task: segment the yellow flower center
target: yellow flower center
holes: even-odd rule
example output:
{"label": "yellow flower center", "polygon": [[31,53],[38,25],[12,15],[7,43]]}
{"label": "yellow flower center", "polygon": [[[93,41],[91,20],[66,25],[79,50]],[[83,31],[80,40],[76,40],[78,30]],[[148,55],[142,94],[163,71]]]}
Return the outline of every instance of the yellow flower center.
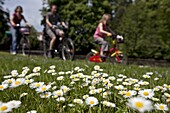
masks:
{"label": "yellow flower center", "polygon": [[15,84],[16,85],[22,84],[21,83],[20,81],[16,81]]}
{"label": "yellow flower center", "polygon": [[143,106],[144,106],[142,102],[136,102],[135,105],[137,108],[143,108]]}
{"label": "yellow flower center", "polygon": [[45,97],[48,97],[48,94],[44,94]]}
{"label": "yellow flower center", "polygon": [[35,85],[38,87],[41,85],[38,83]]}
{"label": "yellow flower center", "polygon": [[92,101],[88,102],[92,105],[94,104],[94,101]]}
{"label": "yellow flower center", "polygon": [[61,92],[57,92],[57,95],[61,95]]}
{"label": "yellow flower center", "polygon": [[147,92],[143,92],[144,96],[148,96],[150,94]]}
{"label": "yellow flower center", "polygon": [[164,110],[164,106],[160,105],[159,108],[162,110]]}
{"label": "yellow flower center", "polygon": [[126,92],[126,96],[128,97],[132,95],[131,94],[130,92]]}
{"label": "yellow flower center", "polygon": [[42,91],[45,91],[46,89],[46,87],[42,87]]}
{"label": "yellow flower center", "polygon": [[7,110],[7,106],[1,106],[0,109],[0,111],[4,111]]}
{"label": "yellow flower center", "polygon": [[0,89],[3,89],[4,88],[1,84],[0,87]]}
{"label": "yellow flower center", "polygon": [[30,80],[26,80],[26,83],[30,83]]}
{"label": "yellow flower center", "polygon": [[8,80],[9,83],[13,82],[11,81],[13,80]]}

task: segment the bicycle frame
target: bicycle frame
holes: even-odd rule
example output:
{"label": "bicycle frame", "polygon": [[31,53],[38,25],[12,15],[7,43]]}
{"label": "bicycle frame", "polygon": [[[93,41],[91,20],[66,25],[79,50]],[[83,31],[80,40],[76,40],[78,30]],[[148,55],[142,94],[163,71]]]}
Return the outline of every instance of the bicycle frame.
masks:
{"label": "bicycle frame", "polygon": [[[89,57],[89,59],[88,60],[92,62],[105,62],[108,57],[112,58],[113,57],[117,58],[115,60],[120,63],[121,61],[120,55],[123,54],[123,51],[121,51],[116,48],[117,40],[118,36],[117,35],[116,39],[113,39],[112,44],[113,45],[107,53],[107,57],[105,58],[101,58],[100,55],[100,51],[96,51],[95,49],[91,49],[91,51],[93,54],[93,56]],[[123,37],[122,38],[123,40]]]}

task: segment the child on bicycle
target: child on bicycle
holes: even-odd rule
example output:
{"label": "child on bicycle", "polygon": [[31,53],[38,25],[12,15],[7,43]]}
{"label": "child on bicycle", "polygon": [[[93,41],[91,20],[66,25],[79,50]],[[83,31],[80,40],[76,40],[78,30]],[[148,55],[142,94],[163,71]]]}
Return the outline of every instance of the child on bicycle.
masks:
{"label": "child on bicycle", "polygon": [[94,37],[94,41],[101,45],[100,56],[102,57],[106,57],[104,54],[105,51],[108,51],[108,46],[109,46],[107,41],[105,39],[106,36],[112,36],[112,34],[110,32],[106,31],[111,18],[111,15],[109,14],[104,14],[99,22],[99,23],[93,36]]}

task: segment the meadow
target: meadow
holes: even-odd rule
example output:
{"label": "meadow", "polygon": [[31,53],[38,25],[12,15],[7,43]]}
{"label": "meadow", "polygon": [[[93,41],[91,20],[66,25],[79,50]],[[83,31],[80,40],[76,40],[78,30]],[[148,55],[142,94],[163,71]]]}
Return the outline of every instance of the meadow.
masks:
{"label": "meadow", "polygon": [[152,67],[148,66],[128,65],[123,65],[107,63],[88,63],[84,60],[65,61],[58,59],[60,58],[49,59],[39,56],[30,56],[30,57],[19,55],[13,56],[8,53],[0,52],[0,113],[10,112],[15,113],[84,113],[136,113],[140,112],[159,113],[165,112],[169,113],[170,105],[170,69],[167,67]]}

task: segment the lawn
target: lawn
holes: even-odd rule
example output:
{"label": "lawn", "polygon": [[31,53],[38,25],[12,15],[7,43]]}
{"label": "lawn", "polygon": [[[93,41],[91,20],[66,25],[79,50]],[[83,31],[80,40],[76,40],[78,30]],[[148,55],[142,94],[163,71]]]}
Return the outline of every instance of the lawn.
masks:
{"label": "lawn", "polygon": [[153,113],[169,112],[168,109],[170,106],[170,70],[167,68],[143,66],[129,65],[117,65],[109,63],[87,63],[83,60],[67,61],[63,61],[58,58],[51,59],[47,59],[43,57],[39,56],[30,56],[30,57],[19,55],[13,56],[8,53],[0,52],[0,102],[0,113],[3,111],[11,111],[11,109],[13,113],[25,113],[34,110],[38,113],[107,113],[134,113],[147,111]]}

